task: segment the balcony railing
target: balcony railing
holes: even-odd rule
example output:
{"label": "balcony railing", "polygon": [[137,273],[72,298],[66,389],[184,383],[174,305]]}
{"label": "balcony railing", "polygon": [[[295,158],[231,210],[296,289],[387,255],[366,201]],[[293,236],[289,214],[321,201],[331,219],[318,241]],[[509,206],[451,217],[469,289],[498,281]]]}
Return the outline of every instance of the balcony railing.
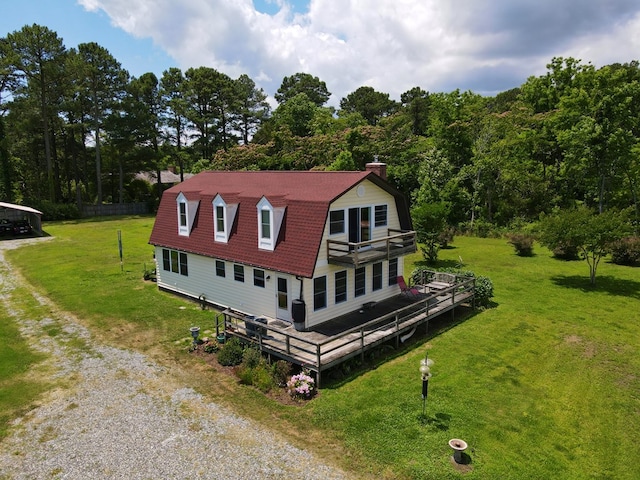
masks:
{"label": "balcony railing", "polygon": [[333,240],[327,240],[327,257],[329,263],[357,268],[359,266],[395,258],[412,253],[416,252],[416,235],[415,231],[405,231],[389,229],[388,236],[372,240],[361,242],[349,242]]}

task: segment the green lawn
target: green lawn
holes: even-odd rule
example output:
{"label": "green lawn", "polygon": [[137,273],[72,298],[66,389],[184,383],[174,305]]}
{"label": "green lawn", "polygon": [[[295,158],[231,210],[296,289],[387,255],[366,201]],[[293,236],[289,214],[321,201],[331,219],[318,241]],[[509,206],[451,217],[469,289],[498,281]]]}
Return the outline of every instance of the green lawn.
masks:
{"label": "green lawn", "polygon": [[[586,262],[555,261],[544,248],[536,246],[534,258],[519,258],[505,240],[456,237],[452,248],[440,252],[443,266],[463,260],[467,268],[492,279],[495,289],[495,307],[469,317],[453,326],[433,333],[380,365],[322,390],[321,395],[303,407],[285,407],[213,371],[184,352],[189,325],[208,327],[214,314],[158,290],[154,284],[141,281],[145,261],[149,266],[153,250],[147,243],[153,217],[47,224],[44,229],[57,238],[53,241],[6,253],[31,282],[65,309],[73,311],[107,341],[145,351],[158,360],[198,372],[202,392],[286,433],[303,447],[309,447],[364,476],[393,479],[494,478],[535,479],[640,478],[640,270],[602,262],[595,287],[590,287]],[[419,362],[427,350],[434,361],[425,423],[420,418],[422,407]],[[455,437],[467,440],[471,462],[464,474],[451,464],[448,440]],[[117,230],[123,231],[124,273],[118,259]]]}
{"label": "green lawn", "polygon": [[23,414],[35,404],[43,393],[48,389],[48,382],[44,381],[40,376],[32,374],[34,370],[38,370],[38,363],[45,359],[44,355],[37,353],[30,349],[27,341],[22,337],[14,320],[4,309],[0,306],[0,440],[6,436],[9,423],[17,417]]}

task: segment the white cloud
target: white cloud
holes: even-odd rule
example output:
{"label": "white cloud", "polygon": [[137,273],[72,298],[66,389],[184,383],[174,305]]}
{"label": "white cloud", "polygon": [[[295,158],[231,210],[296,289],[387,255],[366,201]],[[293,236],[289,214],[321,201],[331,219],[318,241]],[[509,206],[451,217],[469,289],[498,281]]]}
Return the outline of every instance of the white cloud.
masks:
{"label": "white cloud", "polygon": [[458,88],[489,94],[519,86],[528,76],[542,74],[553,56],[572,56],[598,64],[631,61],[640,49],[640,7],[633,0],[610,0],[605,8],[598,2],[585,3],[581,0],[421,0],[339,0],[312,0],[306,14],[296,14],[285,0],[276,0],[281,9],[273,16],[257,12],[251,0],[78,0],[88,10],[103,10],[116,26],[138,37],[149,37],[176,60],[176,66],[184,69],[203,65],[213,67],[233,77],[246,73],[273,95],[285,76],[303,71],[318,76],[334,95],[329,103],[337,105],[340,99],[360,86],[367,85],[398,99],[401,93],[416,85],[430,91],[449,91]]}

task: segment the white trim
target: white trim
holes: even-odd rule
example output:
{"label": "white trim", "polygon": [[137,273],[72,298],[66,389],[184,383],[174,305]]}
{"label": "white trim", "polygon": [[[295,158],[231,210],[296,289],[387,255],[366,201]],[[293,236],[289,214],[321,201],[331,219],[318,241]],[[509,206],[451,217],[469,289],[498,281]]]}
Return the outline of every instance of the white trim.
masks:
{"label": "white trim", "polygon": [[[200,201],[199,200],[189,201],[181,191],[176,199],[177,206],[178,234],[181,236],[189,236],[192,229]],[[180,208],[184,204],[186,225],[181,225],[181,215]]]}
{"label": "white trim", "polygon": [[[258,234],[258,249],[273,251],[275,248],[284,216],[285,211],[285,207],[273,207],[266,197],[262,197],[256,206],[257,210]],[[269,230],[269,236],[265,236],[263,231],[262,214],[264,212],[268,212]]]}
{"label": "white trim", "polygon": [[[220,194],[217,194],[213,201],[214,241],[222,243],[227,243],[229,239],[231,230],[233,225],[238,208],[238,204],[227,204]],[[217,207],[223,207],[223,231],[218,230],[218,216]]]}

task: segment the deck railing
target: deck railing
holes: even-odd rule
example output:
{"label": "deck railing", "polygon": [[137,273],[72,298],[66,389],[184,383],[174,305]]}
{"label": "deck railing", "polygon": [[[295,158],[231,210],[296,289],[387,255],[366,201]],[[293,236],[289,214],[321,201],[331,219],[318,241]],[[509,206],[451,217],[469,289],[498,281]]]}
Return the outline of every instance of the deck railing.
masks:
{"label": "deck railing", "polygon": [[358,267],[360,265],[382,260],[387,260],[415,252],[417,248],[416,243],[416,232],[393,229],[388,229],[388,234],[386,237],[360,242],[350,242],[334,240],[327,240],[327,256],[329,263]]}
{"label": "deck railing", "polygon": [[321,341],[314,341],[305,337],[304,332],[292,332],[273,327],[250,318],[226,314],[225,327],[234,335],[238,335],[259,345],[261,350],[305,367],[316,373],[319,382],[321,372],[356,356],[361,356],[363,360],[365,352],[382,343],[395,338],[396,344],[403,340],[403,336],[421,324],[425,323],[432,317],[453,309],[461,303],[473,300],[475,282],[473,278],[456,276],[456,283],[415,303],[329,337]]}

